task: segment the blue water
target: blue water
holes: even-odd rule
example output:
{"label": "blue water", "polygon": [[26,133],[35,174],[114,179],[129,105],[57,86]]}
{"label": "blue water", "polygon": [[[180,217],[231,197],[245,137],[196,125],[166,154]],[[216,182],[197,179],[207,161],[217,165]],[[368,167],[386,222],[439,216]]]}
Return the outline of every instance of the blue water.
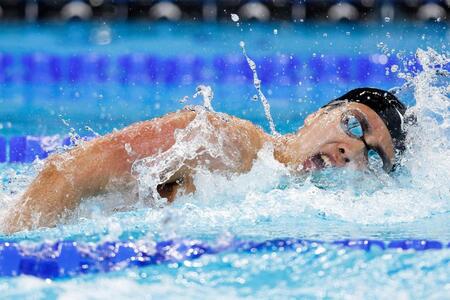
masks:
{"label": "blue water", "polygon": [[[330,241],[348,238],[369,238],[389,241],[402,238],[433,239],[446,243],[450,241],[450,204],[449,175],[448,80],[430,77],[414,57],[418,49],[432,48],[439,54],[448,53],[449,32],[446,23],[414,24],[325,25],[317,24],[168,24],[129,23],[123,24],[92,24],[46,25],[2,24],[0,35],[0,137],[67,135],[72,127],[79,135],[93,135],[85,126],[100,134],[179,109],[186,104],[198,104],[202,100],[192,97],[198,84],[210,85],[214,92],[213,108],[253,121],[268,130],[261,103],[252,100],[255,90],[238,42],[245,41],[247,52],[257,63],[264,93],[270,102],[277,129],[283,133],[294,131],[302,124],[304,117],[331,99],[354,87],[371,86],[387,89],[404,84],[401,73],[416,75],[415,92],[408,90],[400,95],[403,101],[416,108],[424,125],[405,161],[405,167],[391,177],[381,176],[375,177],[343,171],[334,171],[315,174],[300,182],[290,178],[268,153],[263,153],[250,173],[230,178],[207,173],[197,175],[197,194],[184,197],[165,209],[142,208],[129,212],[115,212],[112,206],[121,204],[120,195],[108,195],[87,200],[58,227],[18,233],[8,238],[25,244],[64,239],[96,243],[117,239],[151,242],[177,237],[196,238],[216,245],[234,238],[257,241],[283,237]],[[227,252],[215,255],[206,255],[197,260],[60,279],[46,280],[24,276],[0,279],[0,294],[13,298],[118,298],[122,297],[163,298],[340,298],[446,298],[450,291],[449,249],[424,252],[387,250],[367,252],[341,249],[330,244],[306,253],[289,252],[247,253]],[[0,170],[2,181],[2,213],[32,179],[40,164],[1,163]],[[184,105],[178,101],[186,96],[190,98]]]}
{"label": "blue water", "polygon": [[[73,126],[82,127],[86,124],[103,133],[141,119],[146,119],[180,107],[178,100],[187,95],[191,96],[199,83],[207,83],[214,88],[216,109],[253,119],[264,126],[260,106],[249,101],[255,93],[250,81],[250,73],[238,45],[241,40],[246,41],[249,54],[259,65],[260,75],[274,110],[274,117],[282,131],[292,130],[300,125],[303,116],[331,98],[341,94],[350,88],[365,85],[389,88],[400,82],[395,73],[387,75],[385,69],[400,60],[396,57],[413,57],[418,46],[442,49],[447,43],[447,24],[440,23],[423,26],[383,24],[358,27],[351,25],[294,25],[290,24],[242,25],[238,26],[181,24],[177,25],[136,23],[106,26],[101,24],[91,25],[76,24],[66,25],[2,25],[0,47],[2,55],[0,59],[1,113],[16,124],[8,131],[34,133],[61,133],[67,130],[56,117],[60,115],[72,119]],[[394,54],[386,58],[379,46],[384,42]],[[147,57],[153,58],[156,70],[147,65]],[[46,121],[36,122],[36,114]],[[128,58],[128,68],[123,65]],[[286,119],[292,121],[287,126]]]}

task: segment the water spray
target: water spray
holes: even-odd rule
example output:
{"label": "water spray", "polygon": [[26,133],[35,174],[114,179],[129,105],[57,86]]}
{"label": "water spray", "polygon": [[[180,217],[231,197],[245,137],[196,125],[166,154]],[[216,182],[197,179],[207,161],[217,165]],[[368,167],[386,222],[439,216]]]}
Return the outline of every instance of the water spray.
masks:
{"label": "water spray", "polygon": [[214,112],[214,110],[212,107],[212,100],[214,95],[211,87],[210,86],[200,85],[199,85],[196,90],[196,92],[193,96],[193,98],[196,98],[198,96],[202,96],[203,98],[203,107],[208,111]]}
{"label": "water spray", "polygon": [[[409,89],[414,87],[414,85],[413,81],[409,80],[401,86],[399,87],[395,87],[390,89],[389,92],[395,95],[399,94]],[[440,68],[432,69],[431,72],[435,73],[432,75],[441,77],[450,78],[450,72],[444,69],[441,68],[444,67],[446,62],[442,62],[441,60],[441,64],[438,64],[433,67],[437,67],[440,66]],[[431,49],[427,50],[430,51],[430,50]]]}
{"label": "water spray", "polygon": [[253,83],[256,90],[257,90],[258,96],[263,106],[266,118],[269,123],[270,130],[272,135],[277,136],[281,135],[276,131],[275,125],[270,111],[270,105],[267,99],[263,93],[261,89],[261,81],[258,76],[256,69],[256,65],[254,61],[250,59],[246,52],[245,47],[245,43],[241,40],[240,45],[240,46],[248,64],[253,74]]}

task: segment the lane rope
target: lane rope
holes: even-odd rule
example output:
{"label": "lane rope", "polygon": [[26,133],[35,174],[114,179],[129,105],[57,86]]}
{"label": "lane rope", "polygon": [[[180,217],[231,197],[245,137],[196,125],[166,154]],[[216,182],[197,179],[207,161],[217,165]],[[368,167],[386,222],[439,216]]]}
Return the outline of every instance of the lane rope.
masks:
{"label": "lane rope", "polygon": [[[73,146],[77,142],[68,136],[54,135],[52,136],[13,136],[8,138],[6,137],[0,136],[0,163],[30,163],[37,159],[46,159],[52,152]],[[94,139],[94,136],[83,136],[78,138],[85,141]]]}
{"label": "lane rope", "polygon": [[26,245],[20,242],[0,242],[0,276],[9,277],[28,275],[47,279],[67,277],[83,274],[115,271],[130,267],[141,267],[194,260],[206,255],[215,255],[226,252],[251,254],[268,252],[295,251],[300,254],[315,250],[319,247],[334,248],[343,248],[348,250],[375,251],[413,251],[420,252],[425,251],[450,249],[450,243],[446,244],[435,240],[400,240],[386,241],[365,239],[341,240],[330,242],[288,238],[268,240],[260,242],[235,240],[225,243],[212,244],[198,240],[181,239],[156,242],[140,241],[113,241],[96,244],[71,241],[63,241],[31,245]]}
{"label": "lane rope", "polygon": [[[211,57],[193,56],[172,56],[156,55],[148,53],[135,53],[113,56],[97,53],[78,53],[63,55],[42,52],[18,54],[4,52],[0,52],[0,84],[58,84],[95,83],[99,84],[111,82],[121,84],[194,84],[200,82],[215,82],[223,84],[246,85],[253,81],[253,76],[244,58],[237,55],[216,55]],[[353,56],[346,55],[306,56],[297,54],[289,55],[268,55],[255,58],[261,80],[266,84],[272,84],[288,86],[295,86],[302,82],[340,82],[355,83],[384,82],[392,85],[394,81],[402,82],[397,76],[396,72],[387,72],[393,65],[400,66],[404,64],[396,57],[376,53],[372,54]],[[413,55],[403,60],[410,62],[407,67],[409,72],[415,72],[423,70]],[[450,71],[450,63],[441,69]]]}

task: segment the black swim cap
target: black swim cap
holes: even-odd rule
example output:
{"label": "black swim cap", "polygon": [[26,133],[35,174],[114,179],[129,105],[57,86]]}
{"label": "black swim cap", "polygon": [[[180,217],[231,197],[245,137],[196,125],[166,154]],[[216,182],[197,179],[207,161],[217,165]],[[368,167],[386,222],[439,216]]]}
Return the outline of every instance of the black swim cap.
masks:
{"label": "black swim cap", "polygon": [[405,118],[406,106],[398,100],[396,96],[389,92],[384,90],[372,88],[359,88],[352,90],[344,95],[331,101],[323,107],[337,104],[341,102],[355,102],[363,104],[369,107],[377,113],[385,123],[393,141],[394,149],[401,154],[405,149],[406,132],[404,127],[406,123],[413,122],[412,118]]}

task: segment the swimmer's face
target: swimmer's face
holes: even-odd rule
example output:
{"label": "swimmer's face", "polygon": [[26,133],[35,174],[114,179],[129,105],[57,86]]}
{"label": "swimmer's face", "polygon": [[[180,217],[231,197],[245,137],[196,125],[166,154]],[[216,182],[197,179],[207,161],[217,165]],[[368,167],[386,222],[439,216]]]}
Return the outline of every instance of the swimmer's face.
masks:
{"label": "swimmer's face", "polygon": [[344,167],[348,166],[357,169],[362,169],[367,167],[369,159],[369,154],[379,155],[384,170],[388,171],[392,168],[394,156],[394,150],[390,133],[381,118],[371,109],[365,105],[357,103],[345,103],[340,105],[323,108],[308,117],[305,121],[305,125],[298,133],[289,147],[291,162],[297,162],[297,167],[302,170],[316,170],[328,167]]}

